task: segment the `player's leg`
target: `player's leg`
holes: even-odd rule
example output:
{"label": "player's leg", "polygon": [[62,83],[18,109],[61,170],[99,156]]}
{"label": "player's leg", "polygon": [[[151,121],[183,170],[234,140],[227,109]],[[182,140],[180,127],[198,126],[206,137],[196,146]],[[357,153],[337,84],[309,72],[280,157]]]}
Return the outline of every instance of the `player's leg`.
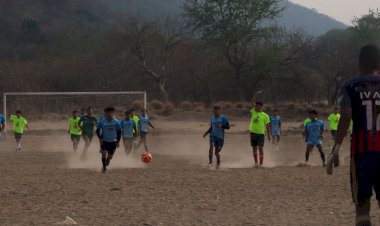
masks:
{"label": "player's leg", "polygon": [[148,152],[147,139],[147,135],[146,133],[143,137],[143,143],[145,151]]}
{"label": "player's leg", "polygon": [[91,140],[90,142],[90,137],[87,135],[83,135],[83,139],[85,143],[81,157],[81,158],[83,161],[86,157],[87,152],[89,148],[90,144]]}
{"label": "player's leg", "polygon": [[356,225],[371,225],[370,218],[370,199],[372,195],[372,189],[374,184],[372,179],[370,173],[375,172],[373,171],[376,167],[371,159],[374,156],[370,156],[368,152],[365,154],[359,154],[354,157],[352,157],[351,162],[351,181],[352,195],[356,205]]}
{"label": "player's leg", "polygon": [[212,136],[210,136],[209,149],[209,153],[208,157],[209,159],[208,167],[212,167],[213,163],[214,146],[214,140]]}
{"label": "player's leg", "polygon": [[305,161],[307,164],[309,160],[309,156],[314,146],[315,145],[309,144],[307,144],[305,156]]}
{"label": "player's leg", "polygon": [[279,151],[279,145],[280,139],[280,135],[277,135],[276,138],[276,151]]}
{"label": "player's leg", "polygon": [[258,166],[258,153],[257,155],[258,148],[258,144],[257,137],[255,133],[251,133],[250,136],[250,140],[252,148],[254,161],[256,166],[257,164]]}
{"label": "player's leg", "polygon": [[215,145],[215,154],[217,161],[217,168],[219,168],[220,167],[221,159],[220,153],[223,147],[224,143],[224,139],[215,138],[214,147]]}
{"label": "player's leg", "polygon": [[107,143],[108,149],[106,163],[107,166],[109,166],[111,160],[112,160],[114,153],[116,149],[116,143],[114,142],[109,142]]}
{"label": "player's leg", "polygon": [[259,151],[260,165],[263,165],[264,155],[264,146],[265,138],[264,134],[259,134],[258,137]]}
{"label": "player's leg", "polygon": [[106,169],[107,165],[107,152],[104,147],[104,143],[101,148],[101,157],[102,167],[102,171],[105,172],[107,168]]}
{"label": "player's leg", "polygon": [[15,133],[16,147],[16,151],[20,151],[21,149],[21,144],[22,134],[20,133],[16,133],[15,131],[14,135]]}
{"label": "player's leg", "polygon": [[331,140],[329,146],[331,148],[332,148],[335,142],[336,132],[338,131],[334,130],[331,130]]}
{"label": "player's leg", "polygon": [[124,138],[123,141],[125,149],[126,154],[129,155],[131,154],[133,146],[133,140],[129,138]]}
{"label": "player's leg", "polygon": [[319,150],[320,155],[323,165],[323,167],[326,167],[325,159],[325,155],[323,151],[322,145],[320,144],[317,145],[318,152]]}
{"label": "player's leg", "polygon": [[136,148],[136,150],[140,147],[144,140],[145,134],[145,132],[141,131],[140,134],[140,139],[137,143]]}

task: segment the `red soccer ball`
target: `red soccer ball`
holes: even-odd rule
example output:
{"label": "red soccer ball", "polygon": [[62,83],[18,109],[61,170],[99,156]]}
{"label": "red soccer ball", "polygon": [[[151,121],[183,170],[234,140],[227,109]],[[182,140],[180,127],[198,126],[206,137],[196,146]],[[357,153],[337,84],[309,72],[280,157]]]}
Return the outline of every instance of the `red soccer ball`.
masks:
{"label": "red soccer ball", "polygon": [[152,158],[152,157],[151,153],[147,152],[146,152],[142,154],[141,159],[145,164],[147,164],[151,162]]}

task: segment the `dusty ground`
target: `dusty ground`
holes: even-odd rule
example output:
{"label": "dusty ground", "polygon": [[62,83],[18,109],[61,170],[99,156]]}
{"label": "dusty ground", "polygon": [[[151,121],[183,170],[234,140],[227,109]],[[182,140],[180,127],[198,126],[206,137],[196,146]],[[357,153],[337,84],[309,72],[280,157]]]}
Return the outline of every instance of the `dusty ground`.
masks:
{"label": "dusty ground", "polygon": [[[353,225],[354,209],[351,200],[347,164],[340,167],[333,176],[327,176],[321,166],[318,152],[314,151],[311,157],[313,167],[295,167],[296,164],[304,159],[304,144],[301,137],[296,130],[298,123],[288,123],[279,152],[273,152],[267,142],[265,153],[265,168],[252,168],[252,155],[249,145],[249,139],[246,133],[247,121],[231,121],[234,126],[227,135],[222,157],[222,170],[206,169],[208,142],[200,137],[207,128],[207,121],[181,121],[157,119],[156,123],[159,128],[149,136],[149,145],[154,158],[152,163],[146,166],[136,159],[127,159],[122,148],[118,149],[109,171],[105,175],[100,172],[101,163],[96,140],[91,147],[87,162],[81,162],[78,155],[72,153],[69,136],[63,133],[65,125],[61,123],[43,125],[37,122],[31,122],[32,134],[25,136],[22,151],[16,154],[12,136],[0,144],[0,176],[1,180],[0,193],[0,225],[51,225],[64,219],[68,215],[81,225],[322,225]],[[380,210],[373,207],[372,216],[376,225],[380,225]],[[342,157],[343,162],[348,153],[347,149]]]}

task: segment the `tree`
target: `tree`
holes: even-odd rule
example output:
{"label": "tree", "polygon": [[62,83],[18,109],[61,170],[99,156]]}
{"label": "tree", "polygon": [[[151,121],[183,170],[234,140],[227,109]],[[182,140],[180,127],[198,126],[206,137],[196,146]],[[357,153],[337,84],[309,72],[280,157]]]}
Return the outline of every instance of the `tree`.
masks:
{"label": "tree", "polygon": [[232,68],[234,72],[235,87],[239,98],[243,100],[242,87],[242,77],[249,72],[249,64],[251,60],[251,53],[249,48],[258,37],[268,36],[270,33],[269,23],[276,17],[277,17],[284,8],[280,6],[280,0],[186,0],[184,7],[184,15],[187,25],[192,31],[195,36],[199,38],[202,44],[217,51],[225,57],[228,63]]}

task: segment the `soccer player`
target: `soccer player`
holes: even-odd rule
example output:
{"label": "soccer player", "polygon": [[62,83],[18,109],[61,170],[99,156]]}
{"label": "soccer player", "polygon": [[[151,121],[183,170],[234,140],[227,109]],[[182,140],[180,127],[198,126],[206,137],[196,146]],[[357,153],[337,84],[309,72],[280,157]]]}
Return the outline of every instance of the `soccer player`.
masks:
{"label": "soccer player", "polygon": [[274,146],[274,151],[278,151],[279,149],[279,144],[281,132],[281,128],[282,120],[279,114],[279,110],[277,109],[275,109],[273,113],[274,113],[274,115],[270,117],[270,125],[272,138],[272,142]]}
{"label": "soccer player", "polygon": [[152,129],[156,129],[155,128],[150,121],[150,119],[147,115],[147,111],[144,109],[141,110],[141,115],[139,118],[139,127],[140,133],[139,131],[140,136],[140,140],[136,148],[137,149],[141,146],[142,142],[144,145],[145,151],[148,152],[148,150],[146,138],[148,131],[148,127],[151,127]]}
{"label": "soccer player", "polygon": [[263,111],[263,104],[262,102],[258,102],[256,101],[257,97],[262,91],[258,91],[253,97],[251,102],[252,104],[251,114],[252,114],[249,128],[250,132],[250,136],[251,144],[253,151],[253,155],[256,167],[258,165],[257,152],[258,148],[259,150],[260,165],[263,165],[264,155],[263,149],[265,140],[265,131],[267,131],[268,140],[270,141],[271,139],[269,123],[270,123],[270,119],[268,115],[264,112]]}
{"label": "soccer player", "polygon": [[75,153],[77,151],[81,136],[82,133],[81,130],[79,123],[80,119],[78,110],[74,110],[72,113],[72,117],[69,118],[69,125],[68,133],[70,134],[72,142],[73,142],[73,149]]}
{"label": "soccer player", "polygon": [[315,110],[311,110],[313,111],[310,111],[311,120],[310,122],[306,124],[305,129],[306,139],[307,145],[305,157],[305,163],[308,163],[309,159],[309,156],[314,146],[316,146],[320,154],[321,159],[324,167],[326,166],[325,161],[325,155],[323,151],[322,144],[323,135],[324,129],[324,123],[320,120],[317,119],[318,112]]}
{"label": "soccer player", "polygon": [[123,140],[123,142],[126,154],[128,155],[132,152],[133,148],[134,141],[136,136],[137,136],[137,131],[136,124],[132,117],[131,111],[126,111],[125,114],[125,120],[121,121],[121,128]]}
{"label": "soccer player", "polygon": [[334,162],[339,158],[339,150],[349,127],[351,119],[353,120],[353,126],[351,138],[351,181],[352,195],[356,208],[356,225],[371,225],[370,216],[370,199],[374,190],[380,208],[380,132],[379,134],[380,126],[379,122],[380,114],[380,49],[375,45],[367,45],[361,48],[359,58],[359,76],[345,83],[341,90],[340,101],[340,111],[341,115],[335,140],[335,144],[328,158],[327,167],[327,173],[332,175]]}
{"label": "soccer player", "polygon": [[[224,139],[225,129],[230,129],[229,121],[228,120],[225,116],[221,115],[221,107],[219,106],[214,106],[213,111],[214,115],[210,120],[210,127],[203,136],[205,138],[209,133],[210,135],[210,141],[213,145],[211,146],[215,147],[215,155],[217,160],[217,164],[216,168],[219,168],[221,163],[220,154],[224,144]],[[209,162],[208,167],[212,167],[213,165],[213,147],[212,149],[210,145],[209,156]]]}
{"label": "soccer player", "polygon": [[93,116],[93,108],[88,106],[86,115],[82,116],[79,121],[78,123],[82,132],[82,136],[84,140],[85,144],[82,155],[81,154],[81,159],[85,159],[86,158],[86,154],[91,143],[93,138],[94,133],[94,129],[97,124],[97,120],[96,117]]}
{"label": "soccer player", "polygon": [[11,121],[13,125],[13,129],[17,145],[16,147],[16,151],[20,151],[21,149],[21,141],[25,126],[27,128],[29,133],[30,133],[30,129],[29,129],[27,120],[23,117],[22,118],[22,113],[20,110],[16,110],[16,115],[11,115],[10,117],[10,121]]}
{"label": "soccer player", "polygon": [[[135,122],[136,126],[136,135],[140,134],[139,133],[139,118],[136,114],[135,110],[133,109],[128,110],[131,112],[131,119]],[[137,145],[137,140],[135,139],[134,138],[133,142],[132,146],[133,145],[132,149],[133,147],[133,152],[135,153]]]}
{"label": "soccer player", "polygon": [[96,132],[100,142],[101,146],[101,151],[102,155],[101,159],[102,163],[102,172],[105,173],[109,165],[114,153],[119,146],[119,144],[121,137],[121,130],[120,123],[114,116],[115,108],[111,107],[107,107],[105,110],[105,118],[98,123]]}
{"label": "soccer player", "polygon": [[1,142],[4,138],[3,130],[4,132],[5,130],[5,118],[1,113],[0,116],[0,140]]}
{"label": "soccer player", "polygon": [[340,117],[339,110],[336,106],[333,113],[329,115],[328,119],[330,123],[330,128],[332,139],[332,140],[329,146],[332,147],[331,143],[332,144],[333,144],[335,139],[336,133],[337,130]]}

